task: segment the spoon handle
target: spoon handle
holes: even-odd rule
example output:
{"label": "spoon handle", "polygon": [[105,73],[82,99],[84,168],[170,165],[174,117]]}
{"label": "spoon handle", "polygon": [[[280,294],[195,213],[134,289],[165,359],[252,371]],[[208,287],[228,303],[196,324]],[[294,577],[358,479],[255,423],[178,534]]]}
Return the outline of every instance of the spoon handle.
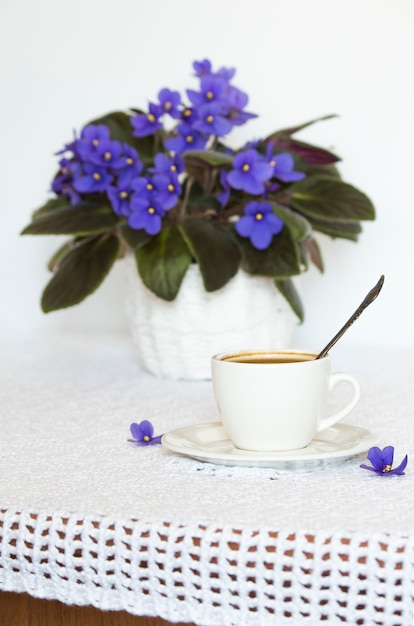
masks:
{"label": "spoon handle", "polygon": [[384,275],[382,275],[377,283],[368,293],[357,309],[344,325],[338,332],[322,350],[315,359],[319,359],[327,355],[329,351],[349,328],[358,318],[365,309],[369,305],[375,300],[379,293],[383,285],[384,281]]}

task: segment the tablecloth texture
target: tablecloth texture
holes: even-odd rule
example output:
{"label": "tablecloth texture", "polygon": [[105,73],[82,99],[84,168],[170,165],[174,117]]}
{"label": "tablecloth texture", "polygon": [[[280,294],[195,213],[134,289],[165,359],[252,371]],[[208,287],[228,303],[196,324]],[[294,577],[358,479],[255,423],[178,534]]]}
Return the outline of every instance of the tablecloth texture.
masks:
{"label": "tablecloth texture", "polygon": [[326,621],[331,626],[347,623],[368,626],[412,626],[414,591],[414,362],[410,349],[347,349],[337,346],[332,356],[334,370],[350,370],[362,384],[362,401],[345,421],[375,431],[380,446],[394,445],[397,463],[408,453],[409,461],[405,476],[379,476],[359,468],[364,455],[349,459],[341,465],[309,472],[289,472],[268,468],[227,467],[196,461],[156,446],[138,447],[128,442],[130,423],[151,419],[157,435],[177,427],[218,420],[210,382],[163,381],[141,370],[128,338],[117,334],[59,334],[13,338],[2,341],[0,367],[0,588],[73,604],[90,604],[102,609],[124,610],[137,615],[159,616],[171,621],[189,621],[201,626],[302,626]]}

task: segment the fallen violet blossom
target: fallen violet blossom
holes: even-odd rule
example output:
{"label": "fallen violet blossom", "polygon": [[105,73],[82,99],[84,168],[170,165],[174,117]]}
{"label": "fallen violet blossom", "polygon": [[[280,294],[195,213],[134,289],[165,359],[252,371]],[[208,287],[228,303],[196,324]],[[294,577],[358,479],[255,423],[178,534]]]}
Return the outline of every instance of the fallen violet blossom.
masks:
{"label": "fallen violet blossom", "polygon": [[144,420],[139,423],[132,423],[130,426],[130,431],[132,435],[133,439],[127,440],[139,446],[143,446],[160,444],[161,442],[162,435],[154,436],[154,428],[151,422],[147,420]]}
{"label": "fallen violet blossom", "polygon": [[403,475],[408,461],[408,456],[406,455],[401,463],[398,467],[392,468],[394,456],[394,446],[387,446],[382,450],[378,447],[373,447],[369,449],[367,456],[368,460],[372,463],[372,467],[365,464],[361,464],[360,467],[374,472],[380,475]]}

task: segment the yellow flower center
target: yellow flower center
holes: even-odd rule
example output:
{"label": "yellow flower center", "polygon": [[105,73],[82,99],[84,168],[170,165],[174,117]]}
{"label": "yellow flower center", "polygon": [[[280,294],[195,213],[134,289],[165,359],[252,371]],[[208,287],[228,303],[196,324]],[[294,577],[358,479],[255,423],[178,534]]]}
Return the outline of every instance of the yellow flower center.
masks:
{"label": "yellow flower center", "polygon": [[101,176],[98,172],[94,172],[93,174],[93,178],[98,181],[101,180]]}
{"label": "yellow flower center", "polygon": [[244,172],[248,172],[250,169],[250,165],[246,164],[244,164],[242,168],[242,169]]}
{"label": "yellow flower center", "polygon": [[150,112],[147,116],[147,118],[151,123],[155,121],[155,116],[151,113]]}
{"label": "yellow flower center", "polygon": [[170,110],[172,106],[171,102],[170,101],[166,101],[168,102],[165,102],[164,107],[166,110]]}
{"label": "yellow flower center", "polygon": [[168,186],[168,190],[171,192],[172,192],[176,189],[174,189],[174,185],[170,183]]}
{"label": "yellow flower center", "polygon": [[187,135],[185,139],[187,143],[192,143],[194,141],[194,137],[191,135]]}
{"label": "yellow flower center", "polygon": [[66,174],[68,171],[69,170],[65,167],[61,167],[61,172],[62,174]]}
{"label": "yellow flower center", "polygon": [[206,118],[206,122],[211,123],[214,121],[214,116],[212,115],[208,115]]}
{"label": "yellow flower center", "polygon": [[388,472],[390,471],[392,466],[390,465],[386,465],[383,470],[383,472]]}
{"label": "yellow flower center", "polygon": [[128,196],[128,192],[124,191],[122,191],[119,193],[119,197],[123,199],[127,198]]}
{"label": "yellow flower center", "polygon": [[147,190],[153,190],[153,185],[150,183],[149,182],[146,186]]}
{"label": "yellow flower center", "polygon": [[259,221],[263,219],[263,214],[261,213],[257,213],[255,217],[257,218],[255,219]]}
{"label": "yellow flower center", "polygon": [[214,93],[210,91],[206,92],[206,97],[208,100],[212,100],[214,97]]}
{"label": "yellow flower center", "polygon": [[171,165],[170,170],[174,172],[177,171],[177,167],[175,165]]}
{"label": "yellow flower center", "polygon": [[148,213],[153,214],[156,212],[154,208],[153,207],[149,207],[148,209]]}
{"label": "yellow flower center", "polygon": [[110,152],[105,152],[104,157],[104,158],[106,161],[110,160],[112,156]]}
{"label": "yellow flower center", "polygon": [[144,441],[148,442],[150,441],[150,437],[147,435],[146,435],[143,437]]}
{"label": "yellow flower center", "polygon": [[98,139],[95,139],[92,141],[92,145],[96,147],[99,145],[99,141]]}
{"label": "yellow flower center", "polygon": [[192,112],[191,109],[185,109],[183,114],[184,114],[185,117],[187,117],[191,116]]}
{"label": "yellow flower center", "polygon": [[129,165],[132,165],[134,161],[133,160],[131,157],[127,157],[126,159],[126,163]]}
{"label": "yellow flower center", "polygon": [[273,158],[270,162],[270,164],[273,168],[276,164],[276,162]]}

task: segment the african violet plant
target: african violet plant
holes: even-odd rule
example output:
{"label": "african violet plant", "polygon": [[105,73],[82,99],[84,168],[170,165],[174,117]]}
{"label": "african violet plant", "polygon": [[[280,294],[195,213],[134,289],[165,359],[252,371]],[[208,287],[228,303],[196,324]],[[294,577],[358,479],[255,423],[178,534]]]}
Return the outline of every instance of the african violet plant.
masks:
{"label": "african violet plant", "polygon": [[80,303],[99,286],[116,260],[130,250],[135,254],[137,269],[144,284],[160,298],[170,301],[175,298],[189,265],[197,262],[207,291],[220,290],[239,270],[271,278],[299,317],[303,319],[303,306],[291,279],[313,264],[323,271],[323,263],[315,232],[356,241],[361,230],[360,221],[375,219],[374,207],[366,195],[341,179],[336,167],[339,158],[331,152],[296,139],[293,135],[318,120],[274,132],[235,151],[223,142],[234,126],[240,126],[256,116],[246,110],[248,96],[232,84],[235,70],[222,68],[214,72],[209,60],[193,63],[199,89],[188,89],[184,100],[177,91],[164,88],[146,110],[132,109],[128,112],[114,112],[88,123],[75,138],[58,153],[60,168],[52,182],[53,197],[34,213],[23,234],[71,235],[50,261],[49,268],[54,274],[43,293],[41,302],[44,313]]}

